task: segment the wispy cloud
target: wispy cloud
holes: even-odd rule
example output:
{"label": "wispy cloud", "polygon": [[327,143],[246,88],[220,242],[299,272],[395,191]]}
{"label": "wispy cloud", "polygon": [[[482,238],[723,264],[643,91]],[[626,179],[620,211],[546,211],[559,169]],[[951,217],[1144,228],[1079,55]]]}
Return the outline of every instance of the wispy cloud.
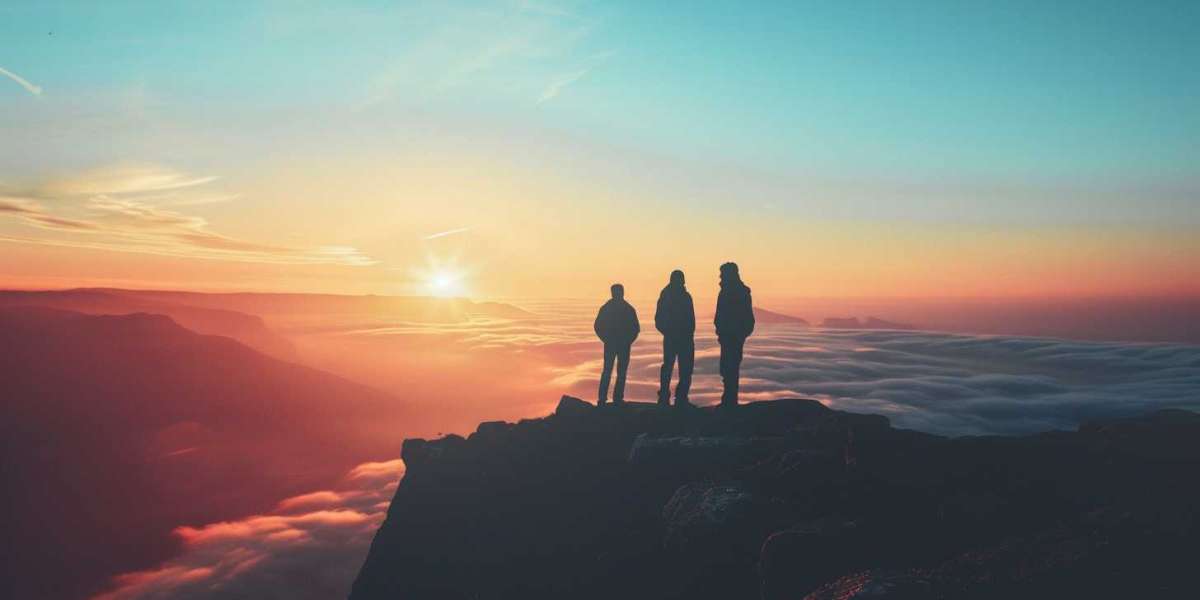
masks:
{"label": "wispy cloud", "polygon": [[217,180],[217,176],[195,176],[157,165],[149,164],[123,164],[92,169],[70,176],[61,178],[44,183],[39,190],[51,196],[84,195],[137,194],[194,187]]}
{"label": "wispy cloud", "polygon": [[489,93],[518,99],[523,102],[556,95],[572,81],[561,82],[555,91],[547,88],[563,78],[564,71],[578,80],[595,60],[584,52],[584,43],[600,23],[595,17],[548,2],[511,2],[506,0],[465,9],[448,5],[433,5],[419,17],[437,25],[411,33],[409,41],[369,82],[366,99],[358,106],[364,108],[403,95],[408,97],[432,94],[442,95],[470,89],[472,93]]}
{"label": "wispy cloud", "polygon": [[170,256],[281,264],[315,264],[370,265],[376,262],[352,247],[335,245],[307,248],[265,243],[236,238],[212,231],[206,218],[176,210],[181,207],[231,199],[235,196],[193,191],[217,178],[210,176],[196,176],[153,165],[105,167],[46,182],[32,189],[0,195],[0,215],[10,215],[47,234],[34,236],[0,236],[0,241],[88,249],[134,252]]}
{"label": "wispy cloud", "polygon": [[590,72],[591,68],[586,68],[570,73],[555,80],[548,84],[537,101],[537,104],[542,104],[555,98],[567,87],[583,78]]}
{"label": "wispy cloud", "polygon": [[84,230],[90,230],[99,229],[96,225],[83,221],[56,216],[46,213],[42,207],[34,201],[22,198],[0,197],[0,214],[10,214],[17,215],[27,222],[33,225],[53,229]]}
{"label": "wispy cloud", "polygon": [[463,227],[444,231],[425,236],[423,240],[430,240],[453,235],[470,231],[473,227]]}
{"label": "wispy cloud", "polygon": [[43,92],[43,88],[6,69],[0,66],[0,75],[6,76],[14,81],[35,96],[40,96]]}

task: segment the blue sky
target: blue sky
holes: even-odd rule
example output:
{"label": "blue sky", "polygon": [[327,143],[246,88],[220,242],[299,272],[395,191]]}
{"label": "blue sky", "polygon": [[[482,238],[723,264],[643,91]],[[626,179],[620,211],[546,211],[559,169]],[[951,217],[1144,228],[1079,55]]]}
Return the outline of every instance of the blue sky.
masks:
{"label": "blue sky", "polygon": [[[259,108],[352,106],[378,96],[403,104],[532,122],[589,136],[641,143],[665,153],[734,159],[775,169],[806,167],[843,172],[925,173],[1060,179],[1106,177],[1153,180],[1194,178],[1200,151],[1200,43],[1195,42],[1200,6],[1186,2],[998,2],[736,3],[704,2],[624,3],[357,3],[347,7],[301,3],[112,3],[16,2],[3,8],[1,66],[43,87],[48,95],[85,93],[142,85],[186,112],[235,112]],[[20,88],[6,81],[0,95],[15,113],[30,110]],[[403,92],[381,93],[390,72],[403,71]],[[563,81],[548,103],[535,101]]]}

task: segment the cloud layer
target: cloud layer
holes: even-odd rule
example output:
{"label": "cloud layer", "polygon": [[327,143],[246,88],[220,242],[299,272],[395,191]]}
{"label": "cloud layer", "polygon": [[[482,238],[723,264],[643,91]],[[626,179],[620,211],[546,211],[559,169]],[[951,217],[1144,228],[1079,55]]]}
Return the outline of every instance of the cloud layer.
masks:
{"label": "cloud layer", "polygon": [[[742,373],[742,393],[745,400],[811,396],[839,409],[887,414],[897,426],[950,435],[1019,433],[1075,428],[1084,419],[1134,414],[1166,407],[1200,408],[1200,346],[1188,345],[1074,341],[1039,337],[967,335],[915,331],[831,330],[785,325],[761,325],[747,344]],[[361,335],[435,336],[452,337],[469,350],[534,353],[542,357],[555,384],[585,398],[594,398],[601,363],[599,345],[591,331],[591,307],[575,303],[549,303],[529,307],[542,316],[528,321],[481,321],[451,326],[402,325],[360,331]],[[632,354],[627,397],[649,400],[656,396],[661,338],[650,323],[643,323],[643,333]],[[708,403],[719,399],[718,349],[710,327],[700,323],[692,401]]]}
{"label": "cloud layer", "polygon": [[175,531],[185,546],[181,555],[152,570],[117,576],[113,590],[99,596],[97,600],[236,598],[284,598],[320,600],[345,597],[381,521],[403,470],[402,461],[398,460],[360,465],[350,472],[337,490],[323,490],[283,500],[268,514],[251,516],[237,521],[214,523],[196,527],[184,526]]}

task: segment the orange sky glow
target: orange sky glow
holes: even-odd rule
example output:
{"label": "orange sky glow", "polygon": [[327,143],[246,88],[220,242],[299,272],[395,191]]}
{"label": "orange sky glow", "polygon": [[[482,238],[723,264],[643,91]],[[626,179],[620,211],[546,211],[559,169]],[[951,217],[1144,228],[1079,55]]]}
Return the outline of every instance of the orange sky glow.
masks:
{"label": "orange sky glow", "polygon": [[[633,297],[654,295],[672,269],[683,268],[698,296],[715,296],[716,266],[727,260],[737,261],[759,297],[1019,297],[1189,295],[1200,293],[1200,241],[1189,229],[1161,226],[976,224],[834,219],[747,205],[737,198],[718,210],[659,200],[644,190],[601,191],[561,177],[518,177],[501,169],[401,169],[367,164],[286,169],[254,178],[214,182],[161,169],[184,180],[165,203],[160,191],[116,169],[37,183],[24,196],[10,193],[0,223],[0,286],[15,288],[97,286],[406,295],[462,295],[476,297],[602,297],[609,282],[623,281]],[[205,203],[204,194],[237,194],[238,200]],[[97,197],[127,199],[124,209],[97,203]],[[65,228],[49,218],[80,222]],[[344,254],[321,254],[331,247],[345,248]]]}

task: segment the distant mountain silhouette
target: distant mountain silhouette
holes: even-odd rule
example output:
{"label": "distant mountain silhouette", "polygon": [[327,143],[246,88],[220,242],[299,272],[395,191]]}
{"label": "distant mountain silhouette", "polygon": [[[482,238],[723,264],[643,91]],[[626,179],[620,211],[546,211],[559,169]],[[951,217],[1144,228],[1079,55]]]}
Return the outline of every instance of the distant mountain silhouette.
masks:
{"label": "distant mountain silhouette", "polygon": [[0,307],[37,306],[62,309],[84,313],[117,315],[141,312],[167,315],[185,327],[199,333],[228,336],[269,355],[284,359],[295,358],[295,349],[291,342],[269,329],[261,317],[213,306],[200,306],[184,303],[168,298],[157,298],[134,291],[89,289],[74,289],[57,291],[30,291],[0,290]]}
{"label": "distant mountain silhouette", "polygon": [[759,324],[785,324],[806,325],[810,324],[805,319],[764,309],[760,307],[754,307],[755,322]]}
{"label": "distant mountain silhouette", "polygon": [[359,314],[373,314],[417,322],[462,322],[472,317],[515,318],[530,318],[533,314],[511,305],[495,302],[474,302],[465,298],[445,298],[421,296],[395,296],[292,293],[206,293],[185,291],[117,290],[98,288],[90,291],[109,292],[150,301],[224,310],[233,310],[265,317],[275,316],[318,315],[325,317]]}
{"label": "distant mountain silhouette", "polygon": [[813,400],[795,399],[750,403],[731,413],[706,408],[683,412],[634,403],[615,411],[564,396],[554,416],[511,423],[483,422],[471,436],[405,440],[402,453],[407,469],[352,590],[350,600],[406,598],[782,599],[1083,598],[1190,597],[1194,591],[1194,552],[1200,533],[1200,414],[1179,410],[1083,424],[1078,430],[1016,437],[947,438],[892,428],[885,417],[834,411]]}
{"label": "distant mountain silhouette", "polygon": [[478,302],[473,301],[466,309],[469,315],[481,317],[504,318],[517,320],[522,319],[528,319],[534,317],[534,313],[512,305],[503,303],[486,301]]}
{"label": "distant mountain silhouette", "polygon": [[870,316],[861,321],[856,317],[842,318],[829,317],[823,320],[822,327],[827,328],[852,329],[877,329],[910,330],[917,329],[914,325],[889,321]]}
{"label": "distant mountain silhouette", "polygon": [[[761,308],[757,306],[753,308],[756,324],[791,324],[808,326],[809,322],[802,318]],[[711,324],[713,315],[710,311],[703,319]]]}
{"label": "distant mountain silhouette", "polygon": [[97,315],[39,307],[0,308],[0,526],[7,551],[0,565],[0,598],[81,598],[97,590],[111,574],[157,565],[176,547],[168,532],[178,525],[214,522],[265,510],[280,498],[328,484],[366,457],[387,457],[395,446],[391,437],[403,412],[396,398],[316,370],[273,359],[230,338],[196,334],[166,316],[141,313],[117,316]]}

